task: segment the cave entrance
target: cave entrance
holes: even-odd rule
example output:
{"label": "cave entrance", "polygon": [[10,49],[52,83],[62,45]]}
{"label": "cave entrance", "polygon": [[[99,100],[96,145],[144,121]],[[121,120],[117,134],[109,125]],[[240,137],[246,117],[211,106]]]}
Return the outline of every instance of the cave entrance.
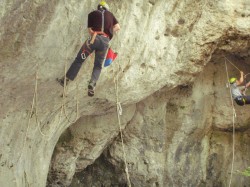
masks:
{"label": "cave entrance", "polygon": [[[210,61],[193,83],[190,95],[184,96],[177,93],[174,97],[181,101],[174,103],[178,108],[174,115],[168,115],[168,123],[177,124],[182,124],[184,120],[176,118],[177,112],[189,110],[177,104],[186,102],[187,97],[191,97],[190,106],[197,105],[198,111],[193,113],[192,119],[195,123],[199,122],[205,124],[201,132],[196,134],[198,138],[206,130],[209,125],[209,133],[204,135],[209,136],[209,148],[204,157],[204,162],[206,162],[206,170],[204,175],[200,174],[198,180],[206,179],[205,183],[209,186],[221,186],[227,183],[229,178],[228,172],[231,173],[232,151],[232,109],[229,91],[227,87],[227,75],[225,65],[225,61],[230,60],[237,68],[227,62],[229,76],[239,77],[239,70],[242,70],[245,74],[250,73],[250,58],[249,43],[246,45],[236,45],[237,39],[229,42],[224,41],[213,54]],[[249,147],[250,137],[250,113],[249,115],[250,106],[239,107],[234,103],[237,115],[236,128],[237,133],[235,139],[235,149],[236,157],[234,165],[234,170],[242,170],[250,165],[248,159],[250,155]],[[112,172],[118,169],[108,162],[106,154],[102,153],[100,158],[95,158],[96,160],[86,168],[82,167],[82,171],[70,175],[73,182],[80,186],[78,182],[81,177],[80,183],[99,180],[103,184],[116,175]],[[238,182],[243,185],[249,186],[250,184],[247,180],[241,178],[243,176],[233,175],[233,186],[237,186]],[[191,149],[181,149],[184,150],[191,150],[196,141],[189,143],[189,137],[187,137],[187,146]],[[176,166],[175,175],[185,176]],[[206,110],[203,109],[208,103],[213,106]],[[82,149],[91,149],[89,145],[85,145]],[[169,142],[164,142],[170,145],[172,140],[169,135]],[[180,155],[192,153],[184,152],[179,151]],[[167,174],[166,178],[171,178],[171,173]],[[250,81],[250,76],[247,76],[245,80]],[[176,102],[172,97],[169,101]],[[70,147],[66,143],[63,147]],[[161,164],[171,165],[171,163],[163,163]],[[56,162],[56,153],[53,160]],[[173,132],[179,128],[173,128]],[[196,166],[190,166],[191,170]],[[60,165],[55,165],[55,167],[60,167]],[[189,175],[194,178],[197,176]],[[174,92],[168,90],[165,92]],[[204,114],[205,111],[210,114]],[[107,180],[107,174],[110,178]],[[245,39],[239,38],[240,41]],[[250,94],[250,90],[246,93]],[[197,129],[193,127],[194,131]],[[187,177],[182,180],[185,181]],[[168,180],[164,182],[167,184]],[[194,99],[194,105],[192,102]],[[173,183],[175,184],[174,178]],[[79,131],[79,126],[77,130]]]}

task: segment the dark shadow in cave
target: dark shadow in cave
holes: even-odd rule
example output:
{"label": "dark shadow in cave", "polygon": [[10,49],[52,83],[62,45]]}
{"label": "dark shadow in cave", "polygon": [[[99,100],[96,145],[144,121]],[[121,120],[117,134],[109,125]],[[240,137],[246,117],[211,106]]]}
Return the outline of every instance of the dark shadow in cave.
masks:
{"label": "dark shadow in cave", "polygon": [[75,173],[74,177],[70,186],[71,187],[90,187],[94,186],[107,187],[128,187],[126,180],[126,175],[124,171],[123,167],[120,168],[112,164],[109,160],[107,155],[107,151],[106,149],[106,153],[101,155],[93,164],[88,166],[85,170]]}

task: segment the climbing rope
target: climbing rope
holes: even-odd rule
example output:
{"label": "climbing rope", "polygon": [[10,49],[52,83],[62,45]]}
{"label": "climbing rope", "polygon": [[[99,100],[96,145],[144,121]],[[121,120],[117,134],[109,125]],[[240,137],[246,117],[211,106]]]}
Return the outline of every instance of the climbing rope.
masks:
{"label": "climbing rope", "polygon": [[44,136],[48,137],[48,135],[45,135],[42,131],[40,125],[40,123],[38,118],[37,107],[38,109],[37,105],[38,101],[37,94],[38,96],[38,90],[37,92],[38,88],[38,63],[37,66],[35,77],[35,84],[34,97],[33,97],[35,108],[34,106],[35,110],[35,115],[36,121],[39,131],[42,136]]}
{"label": "climbing rope", "polygon": [[27,127],[24,138],[22,142],[23,142],[22,149],[20,155],[17,160],[18,163],[21,157],[22,157],[24,148],[26,144],[26,142],[28,131],[30,127],[30,122],[33,115],[34,110],[35,102],[36,89],[37,89],[35,85],[35,88],[32,101],[31,110],[29,114],[28,122]]}
{"label": "climbing rope", "polygon": [[[41,128],[37,110],[38,106],[37,107],[38,99],[38,63],[36,66],[35,81],[35,85],[33,97],[32,102],[31,110],[29,115],[27,128],[25,134],[23,142],[22,149],[21,153],[17,160],[18,163],[21,157],[22,157],[24,148],[26,144],[27,137],[30,126],[30,123],[33,115],[35,115],[36,123],[39,131],[41,135],[48,138],[47,140],[49,141],[53,135],[55,132],[58,125],[56,125],[54,129],[51,134],[52,134],[52,136],[50,136],[46,134],[43,133]],[[65,85],[64,84],[63,98],[61,106],[61,110],[59,118],[59,120],[56,124],[60,124],[62,118],[62,114],[64,111],[65,116],[68,120],[70,123],[74,123],[78,118],[78,93],[79,87],[77,82],[77,99],[76,104],[77,112],[76,119],[73,121],[71,121],[66,113],[65,99],[66,95]],[[66,70],[66,65],[65,68]]]}
{"label": "climbing rope", "polygon": [[[126,179],[127,177],[128,186],[131,187],[130,176],[129,174],[127,162],[125,149],[124,144],[122,129],[121,125],[121,121],[120,117],[122,114],[122,109],[121,104],[119,100],[118,80],[119,78],[118,79],[119,73],[119,69],[118,72],[114,79],[115,88],[116,98],[117,114],[118,121],[120,133],[121,142],[122,142],[123,157],[125,165]],[[118,66],[120,65],[117,62]]]}
{"label": "climbing rope", "polygon": [[[67,66],[67,62],[65,59],[64,68],[64,82],[63,91],[62,98],[63,96],[62,103],[62,108],[64,115],[69,123],[72,124],[76,122],[78,120],[79,116],[79,87],[78,76],[77,74],[76,81],[76,116],[74,120],[71,120],[67,113],[65,100],[66,100],[67,91],[66,90],[66,84],[67,80],[66,82]],[[68,53],[69,50],[67,48],[66,46],[65,51],[67,51],[66,56],[67,57],[69,56]]]}
{"label": "climbing rope", "polygon": [[232,65],[240,72],[242,71],[235,65],[227,58],[226,57],[226,56],[223,57]]}
{"label": "climbing rope", "polygon": [[[233,115],[232,119],[233,123],[233,138],[232,153],[232,158],[231,171],[229,183],[229,187],[231,186],[233,173],[234,166],[235,154],[235,121],[236,115],[233,99],[231,95],[232,95],[232,93],[230,87],[229,88],[230,95],[231,101],[231,103]],[[228,60],[225,56],[225,65],[227,77],[227,81],[229,85],[228,79],[229,81],[229,76],[228,71],[227,64],[226,60]],[[236,66],[235,67],[240,71]]]}
{"label": "climbing rope", "polygon": [[[31,107],[30,114],[29,112],[28,122],[24,138],[22,142],[23,142],[21,153],[17,160],[18,163],[23,154],[24,147],[26,146],[26,142],[28,133],[30,127],[30,123],[33,115],[37,116],[37,108],[36,110],[37,104],[37,96],[38,74],[37,70],[38,68],[38,63],[36,66],[35,82],[35,86],[33,96]],[[39,130],[41,134],[45,136],[41,131],[40,129],[40,125],[37,126],[39,126]],[[38,118],[36,116],[36,122],[38,122]]]}
{"label": "climbing rope", "polygon": [[53,134],[50,136],[43,133],[41,128],[39,119],[37,109],[38,111],[38,105],[37,107],[38,99],[38,77],[39,79],[38,74],[38,65],[37,68],[36,74],[35,89],[34,95],[35,101],[35,113],[36,121],[40,134],[45,137],[48,137],[47,141],[49,141],[53,135],[55,133],[57,128],[61,121],[62,117],[63,109],[62,104],[60,108],[61,108],[61,109],[58,122],[56,122],[57,126],[56,124],[55,127],[52,132],[53,133],[49,133],[49,134]]}
{"label": "climbing rope", "polygon": [[37,110],[38,108],[37,104],[38,102],[38,77],[39,79],[38,74],[38,64],[37,67],[35,78],[35,83],[34,98],[33,97],[34,103],[34,109],[33,113],[35,110],[35,115],[36,121],[40,134],[45,137],[49,137],[48,138],[47,140],[49,141],[51,137],[53,137],[53,134],[56,132],[57,127],[60,123],[62,118],[63,109],[63,105],[61,105],[61,109],[59,117],[59,121],[55,123],[57,124],[51,134],[52,134],[52,136],[50,136],[43,133],[41,128],[39,119]]}
{"label": "climbing rope", "polygon": [[248,73],[243,76],[247,77],[250,73]]}
{"label": "climbing rope", "polygon": [[[67,63],[65,59],[64,68],[64,79],[63,94],[62,106],[64,113],[65,116],[69,123],[71,123],[71,124],[76,122],[79,117],[79,101],[78,97],[79,93],[79,84],[77,80],[76,82],[77,87],[76,92],[76,116],[74,120],[71,120],[69,116],[67,115],[66,106],[65,99],[66,101],[66,81],[67,67]],[[75,78],[78,79],[78,76]],[[66,51],[68,51],[67,48]]]}
{"label": "climbing rope", "polygon": [[[22,147],[21,152],[17,159],[17,164],[21,158],[23,154],[24,148],[26,146],[26,142],[28,133],[30,127],[30,123],[33,115],[35,114],[36,120],[36,121],[40,134],[43,136],[49,137],[49,136],[44,134],[41,129],[38,118],[37,109],[37,105],[38,101],[37,97],[38,93],[37,94],[38,86],[38,62],[36,65],[35,82],[35,86],[33,96],[31,107],[31,109],[29,113],[28,119],[27,126],[24,137],[22,143],[23,141],[23,143]],[[27,45],[27,36],[26,34],[25,40],[25,44],[27,52],[30,53],[30,51]],[[59,120],[60,122],[62,114],[62,110],[61,109],[61,114]]]}
{"label": "climbing rope", "polygon": [[[75,123],[78,118],[78,98],[79,86],[77,81],[77,85],[76,104],[77,111],[76,118],[74,121],[70,121],[66,111],[65,100],[66,94],[65,85],[64,86],[63,97],[61,106],[61,110],[59,118],[59,121],[55,124],[59,124],[57,125],[56,125],[52,133],[49,133],[53,135],[51,136],[47,135],[43,133],[41,128],[37,110],[38,106],[37,107],[38,99],[38,64],[36,64],[35,83],[34,93],[33,96],[30,113],[29,114],[27,127],[26,129],[24,138],[22,142],[23,142],[22,149],[20,155],[17,159],[17,163],[18,163],[23,154],[24,148],[26,145],[28,132],[30,127],[30,123],[33,115],[35,114],[35,118],[37,126],[41,135],[45,137],[48,137],[47,141],[49,141],[52,137],[61,121],[62,117],[62,113],[64,112],[65,116],[70,123]],[[28,53],[30,53],[30,51],[27,45],[27,41],[25,42]],[[66,74],[66,60],[65,62],[65,76]],[[64,79],[64,84],[65,84],[65,80]],[[65,77],[66,79],[66,76]]]}

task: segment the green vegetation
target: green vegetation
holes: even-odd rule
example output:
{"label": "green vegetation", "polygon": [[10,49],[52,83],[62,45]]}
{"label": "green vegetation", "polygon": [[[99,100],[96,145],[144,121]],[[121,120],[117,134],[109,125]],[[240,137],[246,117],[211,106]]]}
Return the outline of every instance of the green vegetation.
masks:
{"label": "green vegetation", "polygon": [[250,167],[249,167],[243,171],[236,171],[242,175],[249,177],[250,177]]}

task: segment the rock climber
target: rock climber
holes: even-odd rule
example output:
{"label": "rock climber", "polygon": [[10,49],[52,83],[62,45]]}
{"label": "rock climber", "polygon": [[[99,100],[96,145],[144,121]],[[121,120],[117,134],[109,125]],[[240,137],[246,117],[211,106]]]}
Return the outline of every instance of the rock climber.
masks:
{"label": "rock climber", "polygon": [[105,60],[105,56],[109,47],[109,43],[112,38],[114,33],[120,30],[120,26],[117,20],[113,14],[109,10],[109,6],[105,1],[101,1],[97,6],[97,10],[93,11],[88,14],[88,31],[90,36],[85,42],[82,46],[75,59],[66,73],[66,76],[56,80],[64,87],[64,79],[66,85],[71,81],[75,79],[83,63],[91,53],[95,51],[95,56],[94,65],[92,73],[91,78],[88,85],[88,96],[94,96],[94,89],[101,73],[103,61]]}
{"label": "rock climber", "polygon": [[250,82],[248,82],[245,86],[241,86],[244,80],[244,74],[241,70],[240,75],[241,73],[240,78],[238,81],[236,77],[232,77],[229,79],[231,92],[233,98],[238,105],[242,106],[246,104],[250,104],[250,95],[246,96],[245,93],[246,87],[247,89],[250,85]]}

